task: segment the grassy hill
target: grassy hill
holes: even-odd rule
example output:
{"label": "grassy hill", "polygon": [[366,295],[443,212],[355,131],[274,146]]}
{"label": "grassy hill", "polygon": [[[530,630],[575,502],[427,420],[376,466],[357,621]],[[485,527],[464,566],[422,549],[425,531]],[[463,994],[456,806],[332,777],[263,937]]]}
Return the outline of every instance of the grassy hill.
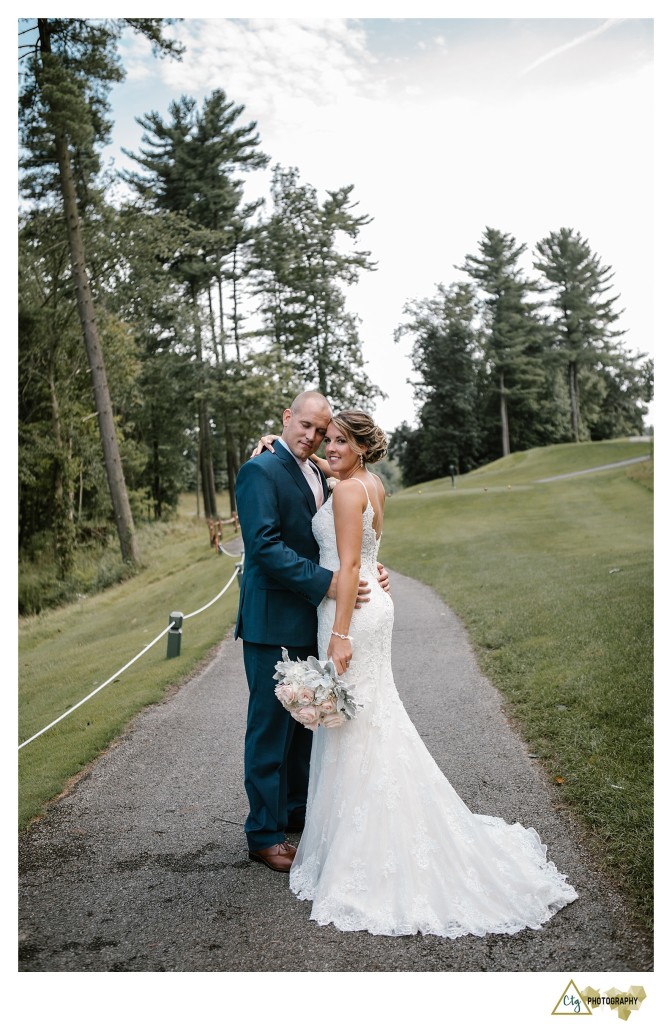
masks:
{"label": "grassy hill", "polygon": [[[611,442],[559,446],[515,454],[456,480],[442,479],[393,494],[388,500],[381,557],[388,566],[430,584],[465,622],[483,670],[504,694],[510,715],[557,786],[559,795],[580,814],[608,866],[619,874],[648,917],[652,904],[652,539],[653,461],[540,484],[539,480],[651,454],[651,443]],[[211,600],[234,572],[234,559],[212,553],[205,526],[187,502],[176,522],[145,529],[141,539],[146,568],[136,577],[77,603],[24,619],[20,625],[20,741],[25,740],[92,691],[161,632],[173,610],[189,613]],[[20,751],[20,824],[25,824],[115,737],[138,711],[184,680],[232,625],[239,593],[236,582],[212,608],[185,623],[181,658],[167,660],[165,637],[116,681],[58,725]]]}
{"label": "grassy hill", "polygon": [[[578,444],[563,444],[517,452],[488,464],[458,479],[459,490],[487,487],[530,485],[553,476],[560,476],[571,473],[580,473],[613,463],[617,463],[652,456],[653,443],[649,440],[619,440]],[[450,477],[442,478],[407,489],[403,493],[407,495],[417,494],[419,488],[426,493],[437,493],[452,489]]]}

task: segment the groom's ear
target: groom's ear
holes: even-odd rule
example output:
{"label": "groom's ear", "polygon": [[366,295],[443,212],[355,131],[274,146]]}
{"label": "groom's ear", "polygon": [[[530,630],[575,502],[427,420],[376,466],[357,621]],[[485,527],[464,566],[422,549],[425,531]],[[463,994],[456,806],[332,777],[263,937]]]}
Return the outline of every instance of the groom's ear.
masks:
{"label": "groom's ear", "polygon": [[284,409],[282,416],[283,427],[287,426],[292,417],[292,413],[290,409]]}

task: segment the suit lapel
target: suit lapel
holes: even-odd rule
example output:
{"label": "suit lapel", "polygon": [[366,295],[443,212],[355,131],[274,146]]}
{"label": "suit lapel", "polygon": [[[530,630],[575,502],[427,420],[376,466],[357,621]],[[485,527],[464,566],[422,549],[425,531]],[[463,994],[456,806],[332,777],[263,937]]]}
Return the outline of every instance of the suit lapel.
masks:
{"label": "suit lapel", "polygon": [[275,441],[273,446],[283,465],[303,494],[308,504],[311,516],[315,515],[317,510],[314,496],[309,484],[294,458],[292,454],[279,441]]}

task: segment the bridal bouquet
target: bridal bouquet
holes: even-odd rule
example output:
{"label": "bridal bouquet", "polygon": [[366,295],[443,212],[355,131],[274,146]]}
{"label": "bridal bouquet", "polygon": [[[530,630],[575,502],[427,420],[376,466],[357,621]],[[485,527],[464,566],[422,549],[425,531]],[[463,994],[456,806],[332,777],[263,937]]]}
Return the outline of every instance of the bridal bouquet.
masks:
{"label": "bridal bouquet", "polygon": [[331,660],[322,663],[311,655],[306,661],[290,661],[286,647],[282,647],[282,661],[276,663],[276,671],[273,678],[279,681],[275,688],[275,694],[296,721],[314,732],[320,724],[326,728],[337,727],[355,716],[360,705],[355,702],[352,696],[353,685],[349,687],[341,681]]}

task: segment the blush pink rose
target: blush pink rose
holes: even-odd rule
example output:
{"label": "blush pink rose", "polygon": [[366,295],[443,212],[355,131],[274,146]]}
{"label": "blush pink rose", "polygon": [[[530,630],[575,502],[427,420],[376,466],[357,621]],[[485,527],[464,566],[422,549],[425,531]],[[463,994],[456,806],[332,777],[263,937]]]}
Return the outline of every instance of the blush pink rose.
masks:
{"label": "blush pink rose", "polygon": [[299,704],[304,706],[312,704],[315,695],[314,691],[311,687],[303,686],[298,688],[295,700]]}
{"label": "blush pink rose", "polygon": [[293,712],[292,715],[297,722],[312,730],[316,729],[319,723],[320,714],[319,709],[312,705],[308,705],[300,708]]}
{"label": "blush pink rose", "polygon": [[286,707],[292,704],[295,698],[295,687],[287,684],[278,684],[275,689],[275,693],[277,697],[285,707]]}
{"label": "blush pink rose", "polygon": [[334,712],[336,709],[336,705],[335,701],[331,698],[326,698],[319,706],[324,716],[325,715]]}

